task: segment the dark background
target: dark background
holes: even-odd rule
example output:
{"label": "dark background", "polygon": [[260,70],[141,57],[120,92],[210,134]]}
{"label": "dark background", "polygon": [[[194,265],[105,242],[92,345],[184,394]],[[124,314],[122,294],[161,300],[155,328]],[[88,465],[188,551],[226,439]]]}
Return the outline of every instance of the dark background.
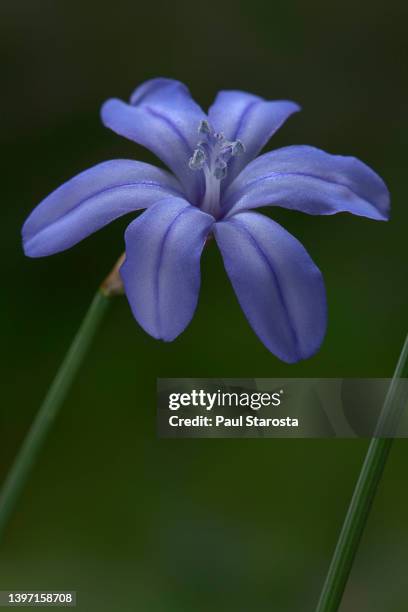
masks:
{"label": "dark background", "polygon": [[[281,363],[264,348],[249,327],[234,297],[214,244],[207,249],[202,263],[203,283],[199,307],[191,326],[171,345],[152,340],[135,324],[124,297],[116,300],[61,413],[13,517],[0,553],[0,589],[77,589],[80,611],[158,611],[255,610],[313,611],[368,441],[364,440],[157,440],[155,430],[155,377],[390,377],[407,331],[406,239],[407,207],[407,2],[287,1],[176,2],[3,0],[0,7],[1,115],[1,329],[3,354],[0,423],[0,477],[4,476],[98,284],[123,250],[123,219],[62,254],[36,261],[23,258],[19,229],[32,207],[64,180],[98,162],[120,156],[155,161],[148,152],[104,129],[99,120],[99,105],[110,96],[127,97],[136,85],[153,76],[169,76],[186,82],[201,105],[208,106],[219,88],[241,88],[269,98],[292,98],[304,107],[274,138],[273,146],[308,143],[332,152],[359,156],[383,176],[392,193],[392,220],[385,224],[347,215],[319,218],[281,210],[267,211],[303,242],[325,275],[329,304],[329,328],[323,347],[313,359],[291,366]],[[407,442],[395,443],[343,602],[342,612],[402,612],[407,609],[408,499],[406,488]]]}

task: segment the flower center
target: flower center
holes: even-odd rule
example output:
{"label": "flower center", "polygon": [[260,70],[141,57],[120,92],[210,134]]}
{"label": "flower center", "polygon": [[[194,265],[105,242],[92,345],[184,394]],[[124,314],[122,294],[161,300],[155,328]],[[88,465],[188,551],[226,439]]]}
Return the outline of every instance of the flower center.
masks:
{"label": "flower center", "polygon": [[189,161],[189,167],[193,170],[203,170],[205,177],[205,191],[201,205],[201,209],[218,218],[220,211],[220,184],[227,174],[228,164],[232,157],[240,155],[245,152],[245,146],[240,140],[232,141],[227,140],[223,133],[216,133],[207,121],[203,120],[200,123],[198,132],[201,138],[192,156]]}

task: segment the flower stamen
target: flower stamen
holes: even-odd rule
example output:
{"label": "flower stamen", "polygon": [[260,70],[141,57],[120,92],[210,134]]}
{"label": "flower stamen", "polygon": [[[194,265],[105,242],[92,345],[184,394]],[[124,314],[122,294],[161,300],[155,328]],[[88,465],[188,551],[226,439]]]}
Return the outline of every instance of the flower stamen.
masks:
{"label": "flower stamen", "polygon": [[241,155],[245,152],[245,146],[240,140],[232,141],[227,140],[222,132],[215,132],[208,121],[204,120],[199,123],[198,134],[203,138],[198,143],[196,148],[192,156],[189,161],[189,166],[191,170],[203,170],[205,177],[205,191],[201,205],[201,209],[217,217],[220,211],[220,182],[226,177],[228,169],[228,164],[231,158]]}

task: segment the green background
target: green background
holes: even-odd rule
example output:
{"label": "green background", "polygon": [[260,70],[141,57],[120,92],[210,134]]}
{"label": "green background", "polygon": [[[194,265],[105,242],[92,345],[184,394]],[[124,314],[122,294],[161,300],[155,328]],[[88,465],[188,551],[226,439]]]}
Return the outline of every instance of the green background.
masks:
{"label": "green background", "polygon": [[[381,173],[392,193],[392,220],[385,224],[347,215],[319,218],[281,210],[265,210],[302,240],[326,278],[329,306],[329,329],[321,351],[311,360],[290,366],[276,360],[255,337],[240,310],[214,244],[207,249],[202,262],[203,281],[199,307],[191,325],[173,344],[163,344],[148,337],[133,320],[125,298],[117,298],[61,413],[14,514],[0,552],[0,589],[77,589],[80,611],[212,611],[313,611],[368,441],[364,440],[157,440],[155,430],[155,377],[344,377],[391,376],[407,330],[406,235],[408,190],[406,180],[408,127],[406,66],[408,9],[405,1],[371,2],[270,1],[172,2],[3,0],[0,7],[1,117],[1,344],[0,477],[4,476],[98,284],[123,250],[123,231],[130,218],[116,222],[69,251],[50,258],[28,260],[21,252],[20,227],[33,206],[63,181],[97,162],[121,156],[155,162],[149,153],[103,128],[98,117],[101,103],[110,96],[126,98],[137,84],[156,75],[178,78],[188,84],[195,98],[206,107],[220,88],[241,88],[272,99],[292,98],[304,107],[273,139],[273,148],[289,144],[312,144],[334,153],[354,154]],[[407,610],[408,498],[406,491],[407,442],[396,441],[341,607],[342,612],[402,612]]]}

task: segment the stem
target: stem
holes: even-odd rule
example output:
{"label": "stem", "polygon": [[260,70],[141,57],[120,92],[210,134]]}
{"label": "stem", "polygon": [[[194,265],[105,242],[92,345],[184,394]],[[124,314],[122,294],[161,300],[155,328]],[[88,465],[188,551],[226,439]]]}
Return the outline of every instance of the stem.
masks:
{"label": "stem", "polygon": [[15,460],[7,476],[0,494],[0,540],[3,534],[10,516],[35,462],[48,433],[80,367],[111,300],[108,293],[101,288],[96,293],[81,325],[34,420]]}
{"label": "stem", "polygon": [[393,377],[389,388],[375,433],[370,443],[347,513],[333,556],[318,604],[316,612],[334,612],[338,610],[353,563],[372,505],[378,486],[382,476],[391,447],[400,415],[406,404],[406,381],[400,380],[408,376],[408,336],[407,336]]}

